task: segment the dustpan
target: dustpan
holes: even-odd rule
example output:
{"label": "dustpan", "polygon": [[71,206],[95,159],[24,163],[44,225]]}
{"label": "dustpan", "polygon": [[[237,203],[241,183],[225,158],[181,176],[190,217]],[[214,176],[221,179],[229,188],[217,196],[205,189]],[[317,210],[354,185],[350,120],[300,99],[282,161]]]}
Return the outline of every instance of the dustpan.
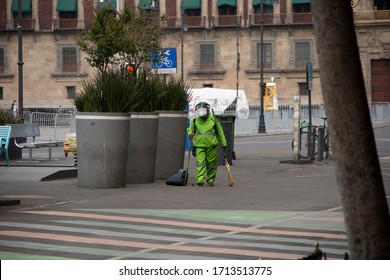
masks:
{"label": "dustpan", "polygon": [[185,186],[187,185],[188,177],[188,170],[180,169],[179,170],[175,175],[174,175],[170,177],[166,180],[166,184],[168,185],[181,186]]}
{"label": "dustpan", "polygon": [[185,186],[187,185],[188,177],[188,172],[190,157],[192,148],[192,144],[188,152],[188,158],[187,165],[186,169],[179,169],[179,171],[174,175],[170,177],[166,180],[166,184],[168,185],[181,186]]}

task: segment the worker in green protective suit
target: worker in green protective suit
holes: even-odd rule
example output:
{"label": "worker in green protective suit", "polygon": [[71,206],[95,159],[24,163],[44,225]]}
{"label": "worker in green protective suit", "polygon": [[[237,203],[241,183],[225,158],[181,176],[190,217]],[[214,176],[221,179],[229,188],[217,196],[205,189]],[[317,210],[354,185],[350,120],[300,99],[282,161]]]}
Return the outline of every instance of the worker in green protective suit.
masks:
{"label": "worker in green protective suit", "polygon": [[227,143],[222,126],[217,120],[213,114],[210,114],[210,105],[205,102],[201,102],[195,106],[196,117],[190,124],[188,131],[189,138],[193,140],[193,146],[196,150],[197,171],[196,178],[196,183],[192,186],[203,186],[207,177],[207,182],[209,186],[213,186],[216,177],[218,164],[218,143],[220,143],[225,154]]}

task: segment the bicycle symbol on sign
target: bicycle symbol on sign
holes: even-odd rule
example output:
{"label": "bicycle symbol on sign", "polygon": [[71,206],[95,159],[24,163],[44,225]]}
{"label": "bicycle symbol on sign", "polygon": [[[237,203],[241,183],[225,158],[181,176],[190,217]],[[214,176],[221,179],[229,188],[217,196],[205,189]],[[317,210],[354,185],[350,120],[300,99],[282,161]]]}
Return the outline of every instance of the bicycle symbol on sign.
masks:
{"label": "bicycle symbol on sign", "polygon": [[171,67],[173,63],[172,61],[167,58],[169,57],[165,57],[161,58],[158,64],[158,68],[164,67],[162,66],[164,65],[169,68]]}
{"label": "bicycle symbol on sign", "polygon": [[158,63],[158,68],[164,67],[162,66],[164,65],[169,68],[172,67],[173,63],[172,60],[168,59],[168,56],[170,56],[170,52],[168,49],[164,54],[165,56],[160,58],[160,61]]}

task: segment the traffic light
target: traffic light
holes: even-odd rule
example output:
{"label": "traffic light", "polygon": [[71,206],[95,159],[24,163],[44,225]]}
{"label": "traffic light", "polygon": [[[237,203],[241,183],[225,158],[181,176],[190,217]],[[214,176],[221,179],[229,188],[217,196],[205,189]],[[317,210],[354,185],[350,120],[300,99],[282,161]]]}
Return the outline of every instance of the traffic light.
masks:
{"label": "traffic light", "polygon": [[135,71],[135,66],[132,64],[127,64],[125,67],[125,72],[129,74],[133,74]]}

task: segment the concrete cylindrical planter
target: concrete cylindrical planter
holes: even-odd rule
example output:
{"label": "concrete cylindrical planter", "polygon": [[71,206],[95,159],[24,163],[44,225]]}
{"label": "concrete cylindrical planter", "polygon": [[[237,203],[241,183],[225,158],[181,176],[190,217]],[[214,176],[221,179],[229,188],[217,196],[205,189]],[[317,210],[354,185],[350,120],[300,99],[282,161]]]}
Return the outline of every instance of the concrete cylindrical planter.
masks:
{"label": "concrete cylindrical planter", "polygon": [[127,160],[126,183],[132,184],[141,183],[154,183],[156,153],[157,135],[159,117],[158,113],[150,112],[152,113],[131,113],[131,117],[128,146]]}
{"label": "concrete cylindrical planter", "polygon": [[[14,142],[15,138],[10,138],[8,149],[9,159],[12,160],[22,159],[22,149],[17,147]],[[0,161],[4,161],[6,160],[6,156],[5,153],[1,153],[0,157]],[[18,142],[25,142],[25,138],[20,138]],[[11,132],[12,134],[12,131]]]}
{"label": "concrete cylindrical planter", "polygon": [[76,114],[77,155],[78,175],[78,185],[82,187],[115,188],[125,187],[127,155],[130,120],[130,113],[87,113],[81,112]]}
{"label": "concrete cylindrical planter", "polygon": [[159,120],[157,142],[156,162],[155,169],[155,179],[166,179],[175,174],[178,170],[183,168],[185,149],[186,137],[186,133],[188,113],[183,111],[159,111]]}

